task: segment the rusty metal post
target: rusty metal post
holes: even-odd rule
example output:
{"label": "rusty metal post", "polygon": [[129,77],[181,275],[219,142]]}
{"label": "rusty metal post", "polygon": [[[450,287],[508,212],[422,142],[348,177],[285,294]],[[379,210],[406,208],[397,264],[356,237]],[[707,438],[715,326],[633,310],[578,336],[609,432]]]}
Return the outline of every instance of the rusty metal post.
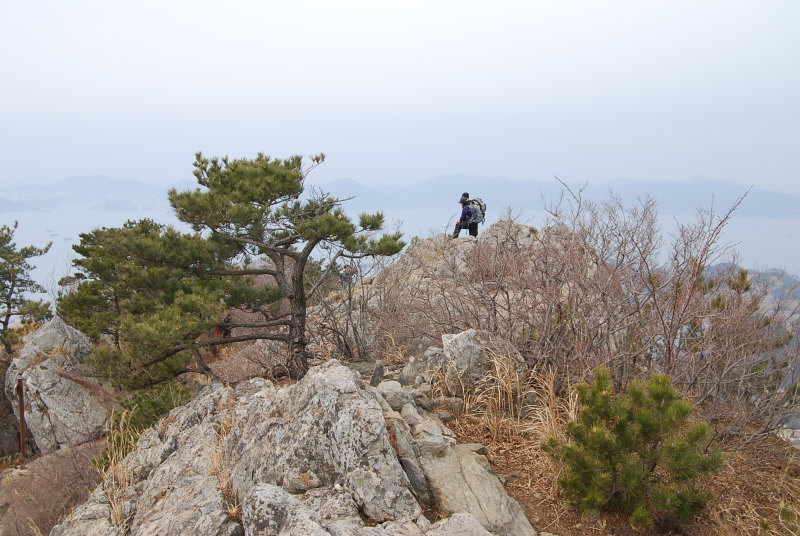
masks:
{"label": "rusty metal post", "polygon": [[24,402],[24,393],[23,380],[19,378],[15,390],[18,397],[19,407],[19,417],[20,447],[19,451],[20,453],[20,459],[24,461],[26,454],[26,426],[24,412],[25,405]]}

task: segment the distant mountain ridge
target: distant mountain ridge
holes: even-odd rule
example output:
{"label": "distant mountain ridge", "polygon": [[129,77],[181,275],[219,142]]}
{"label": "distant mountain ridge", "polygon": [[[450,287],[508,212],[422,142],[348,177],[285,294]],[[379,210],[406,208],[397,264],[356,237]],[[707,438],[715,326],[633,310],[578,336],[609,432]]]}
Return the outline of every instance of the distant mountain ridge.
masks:
{"label": "distant mountain ridge", "polygon": [[22,211],[48,211],[71,208],[95,210],[124,210],[162,207],[167,204],[166,190],[135,180],[120,180],[101,175],[70,177],[50,185],[32,184],[21,184],[0,190],[0,212]]}
{"label": "distant mountain ridge", "polygon": [[[541,227],[545,219],[544,205],[557,203],[563,192],[562,184],[555,179],[519,182],[503,177],[488,177],[464,174],[442,176],[421,184],[365,185],[347,178],[325,183],[315,183],[313,173],[306,182],[307,189],[321,190],[346,200],[345,209],[351,215],[379,210],[386,214],[386,230],[399,230],[409,237],[450,232],[461,211],[458,200],[464,191],[487,202],[486,222],[490,223],[502,218],[509,208],[519,222]],[[19,219],[21,228],[18,238],[44,244],[51,239],[50,229],[58,229],[65,240],[98,226],[118,225],[127,219],[151,218],[174,226],[177,221],[167,199],[168,187],[160,187],[135,180],[121,180],[101,175],[70,177],[51,185],[19,184],[0,190],[0,218],[7,224]],[[743,201],[726,230],[724,241],[735,244],[743,259],[742,264],[749,267],[781,267],[800,272],[800,194],[789,194],[754,188]],[[597,201],[607,199],[610,191],[620,196],[625,204],[631,204],[648,195],[656,199],[662,232],[667,235],[678,221],[692,220],[698,208],[708,209],[712,204],[716,215],[724,214],[748,189],[744,186],[702,177],[696,177],[683,181],[621,179],[607,184],[587,184],[569,183],[574,192],[582,189],[584,199]],[[187,179],[171,185],[179,190],[198,188],[194,181]]]}
{"label": "distant mountain ridge", "polygon": [[[348,205],[355,210],[370,210],[402,207],[427,208],[445,207],[455,210],[462,191],[483,199],[497,211],[509,206],[514,210],[541,210],[544,203],[557,202],[562,192],[562,185],[556,180],[513,181],[504,177],[489,177],[461,174],[442,176],[424,183],[410,186],[368,186],[348,178],[320,184],[309,181],[307,185],[342,198],[352,198]],[[648,195],[657,200],[659,212],[670,214],[693,214],[698,207],[708,208],[713,203],[716,212],[727,211],[740,196],[747,195],[737,212],[738,216],[765,218],[800,218],[800,193],[790,194],[755,188],[748,193],[746,187],[705,177],[694,177],[683,181],[622,179],[604,184],[569,183],[574,192],[583,189],[583,197],[592,200],[603,200],[612,191],[629,204]],[[136,180],[120,180],[102,175],[69,177],[51,185],[21,184],[0,190],[0,212],[48,210],[74,205],[86,208],[113,208],[122,205],[166,205],[168,187],[162,188]],[[195,187],[195,183],[187,180],[172,185],[180,190]]]}
{"label": "distant mountain ridge", "polygon": [[[764,305],[768,307],[773,304],[778,303],[784,303],[786,307],[800,307],[800,276],[791,274],[783,270],[772,268],[762,270],[747,269],[749,281],[763,281],[766,285],[768,292],[767,301]],[[720,263],[706,268],[706,274],[710,276],[716,276],[730,271],[731,265],[727,263]],[[743,267],[733,265],[736,271]]]}
{"label": "distant mountain ridge", "polygon": [[[703,177],[696,177],[681,181],[620,179],[609,183],[597,184],[567,183],[577,193],[580,189],[586,199],[598,201],[607,198],[611,190],[629,204],[648,195],[657,200],[659,212],[670,214],[694,214],[698,207],[708,208],[713,205],[715,212],[727,211],[739,198],[747,194],[737,211],[738,216],[766,218],[800,218],[800,193],[790,194],[754,188],[748,192],[748,187]],[[562,192],[562,185],[555,179],[548,181],[513,181],[504,177],[484,177],[469,175],[448,175],[415,186],[365,186],[351,179],[342,179],[316,186],[339,197],[355,197],[354,204],[373,207],[407,205],[424,208],[457,203],[462,191],[483,199],[490,205],[497,208],[509,206],[513,209],[538,210],[546,203],[557,202]]]}
{"label": "distant mountain ridge", "polygon": [[[741,255],[742,264],[751,268],[783,268],[793,272],[800,272],[800,193],[786,193],[748,187],[702,177],[696,177],[683,181],[667,181],[661,180],[639,181],[624,179],[599,185],[568,183],[573,192],[582,191],[584,200],[605,201],[612,190],[628,206],[648,196],[655,199],[659,225],[664,238],[676,231],[677,222],[695,222],[698,209],[712,210],[716,218],[725,215],[741,197],[747,194],[733,215],[722,236],[722,243],[731,244]],[[464,191],[481,198],[487,203],[486,221],[490,223],[504,217],[507,210],[520,222],[541,228],[546,218],[545,207],[559,202],[565,190],[559,180],[518,182],[502,177],[492,178],[467,175],[450,175],[416,185],[366,186],[347,178],[316,186],[340,198],[354,198],[346,203],[348,213],[384,211],[388,228],[393,229],[396,221],[406,236],[426,236],[450,231],[460,212],[458,200]]]}

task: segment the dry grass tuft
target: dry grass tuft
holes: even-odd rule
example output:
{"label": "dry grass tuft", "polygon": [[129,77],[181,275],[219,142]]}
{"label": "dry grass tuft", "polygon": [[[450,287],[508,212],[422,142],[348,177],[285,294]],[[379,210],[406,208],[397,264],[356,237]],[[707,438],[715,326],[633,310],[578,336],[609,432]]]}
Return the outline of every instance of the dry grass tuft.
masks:
{"label": "dry grass tuft", "polygon": [[242,524],[242,511],[240,503],[234,499],[233,502],[228,502],[226,508],[226,512],[230,518],[239,524]]}
{"label": "dry grass tuft", "polygon": [[18,453],[14,455],[9,455],[0,457],[0,473],[8,469],[19,466],[21,461]]}
{"label": "dry grass tuft", "polygon": [[217,489],[224,496],[226,511],[230,517],[238,523],[242,523],[242,513],[241,506],[235,495],[229,473],[225,465],[222,453],[222,445],[225,439],[234,426],[234,422],[231,416],[224,413],[216,430],[216,439],[209,464],[209,474],[218,479]]}
{"label": "dry grass tuft", "polygon": [[398,449],[396,441],[396,437],[394,432],[394,428],[390,419],[386,417],[385,421],[385,425],[387,432],[390,444],[395,453],[399,455]]}
{"label": "dry grass tuft", "polygon": [[375,354],[383,363],[392,364],[401,364],[407,362],[409,353],[409,349],[402,345],[397,343],[395,337],[387,331],[383,331],[379,339],[381,340],[380,350]]}
{"label": "dry grass tuft", "polygon": [[569,392],[566,397],[559,396],[556,389],[557,381],[557,373],[551,368],[546,369],[534,369],[529,376],[530,391],[534,396],[534,403],[526,408],[529,418],[526,424],[526,431],[536,435],[541,442],[553,437],[561,441],[566,439],[565,431],[567,422],[578,417],[578,405],[577,394],[574,389]]}
{"label": "dry grass tuft", "polygon": [[468,413],[480,417],[480,421],[485,425],[493,442],[505,437],[517,437],[521,431],[520,427],[526,398],[529,393],[525,378],[521,376],[515,368],[516,361],[513,355],[505,353],[499,353],[487,350],[488,362],[491,368],[475,387],[472,394],[465,397],[465,408]]}
{"label": "dry grass tuft", "polygon": [[177,420],[177,416],[171,413],[159,420],[155,428],[159,438],[163,440],[168,429],[171,424]]}
{"label": "dry grass tuft", "polygon": [[131,423],[132,412],[124,410],[117,420],[112,413],[107,431],[107,445],[101,458],[95,458],[91,461],[99,471],[103,473],[105,490],[110,510],[112,522],[116,526],[124,529],[129,521],[128,516],[123,507],[127,489],[131,483],[131,476],[130,469],[123,462],[124,458],[134,447],[140,435],[140,431],[135,429]]}

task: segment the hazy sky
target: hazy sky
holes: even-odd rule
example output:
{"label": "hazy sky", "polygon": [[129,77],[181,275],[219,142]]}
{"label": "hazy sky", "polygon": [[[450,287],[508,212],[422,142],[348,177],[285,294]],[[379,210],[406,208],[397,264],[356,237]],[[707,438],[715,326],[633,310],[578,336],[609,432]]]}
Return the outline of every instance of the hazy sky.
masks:
{"label": "hazy sky", "polygon": [[545,180],[557,175],[567,180],[601,182],[624,177],[639,179],[682,179],[700,175],[789,192],[800,192],[800,4],[797,0],[631,1],[336,1],[0,0],[0,188],[18,181],[50,183],[69,176],[101,174],[162,184],[191,179],[191,163],[197,149],[208,155],[254,156],[259,150],[274,156],[327,152],[328,160],[313,175],[317,181],[349,177],[363,183],[413,183],[455,173]]}

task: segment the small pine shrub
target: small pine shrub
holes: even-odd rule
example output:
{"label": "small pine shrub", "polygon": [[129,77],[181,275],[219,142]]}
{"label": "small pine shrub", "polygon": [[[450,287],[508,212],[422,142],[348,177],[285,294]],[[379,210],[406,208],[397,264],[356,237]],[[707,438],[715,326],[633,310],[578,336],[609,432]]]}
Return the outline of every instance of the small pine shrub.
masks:
{"label": "small pine shrub", "polygon": [[629,513],[633,527],[642,528],[656,521],[678,518],[685,520],[698,514],[710,497],[698,487],[697,482],[701,477],[718,472],[723,464],[719,451],[703,454],[703,443],[708,436],[709,428],[705,423],[686,423],[693,407],[687,400],[679,399],[666,374],[654,374],[647,383],[633,381],[626,393],[614,394],[609,371],[604,367],[597,370],[593,384],[580,383],[577,388],[580,411],[578,417],[567,425],[568,441],[563,444],[552,438],[543,444],[543,450],[563,464],[565,471],[559,483],[568,501],[590,517],[597,517],[602,509],[620,508]]}

